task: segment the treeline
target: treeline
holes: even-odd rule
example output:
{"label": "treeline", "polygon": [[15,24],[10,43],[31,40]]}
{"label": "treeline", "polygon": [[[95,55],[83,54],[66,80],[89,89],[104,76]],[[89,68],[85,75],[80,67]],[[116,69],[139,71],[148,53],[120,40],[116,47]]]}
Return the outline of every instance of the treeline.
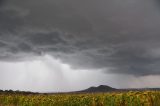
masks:
{"label": "treeline", "polygon": [[23,91],[15,90],[17,91],[9,90],[0,90],[0,94],[21,94],[25,95],[34,94],[40,94],[37,92],[33,92],[27,91]]}

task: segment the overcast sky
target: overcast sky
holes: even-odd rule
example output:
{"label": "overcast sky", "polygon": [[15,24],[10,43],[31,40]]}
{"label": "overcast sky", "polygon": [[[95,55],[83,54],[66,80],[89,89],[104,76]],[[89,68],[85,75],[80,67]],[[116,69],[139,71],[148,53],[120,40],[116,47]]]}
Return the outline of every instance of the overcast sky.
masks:
{"label": "overcast sky", "polygon": [[160,17],[160,2],[157,0],[83,0],[0,0],[0,89],[26,90],[42,92],[71,91],[84,89],[91,86],[108,85],[117,88],[129,88],[156,87],[160,87]]}

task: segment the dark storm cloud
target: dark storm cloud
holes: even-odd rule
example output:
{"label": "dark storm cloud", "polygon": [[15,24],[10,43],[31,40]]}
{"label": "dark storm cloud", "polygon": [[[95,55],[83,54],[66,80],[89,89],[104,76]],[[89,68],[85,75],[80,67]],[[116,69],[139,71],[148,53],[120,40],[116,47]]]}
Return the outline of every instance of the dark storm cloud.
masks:
{"label": "dark storm cloud", "polygon": [[160,42],[159,44],[160,36],[159,37],[160,32],[159,28],[160,26],[160,10],[156,0],[155,1],[145,0],[126,0],[122,1],[114,0],[99,0],[101,1],[93,0],[80,1],[70,0],[67,1],[63,0],[53,0],[55,1],[47,0],[26,0],[28,1],[20,0],[16,0],[10,1],[8,0],[7,3],[0,8],[0,56],[1,60],[16,60],[22,58],[30,57],[39,55],[48,54],[60,59],[64,62],[71,65],[73,68],[94,69],[103,69],[110,73],[126,74],[130,74],[139,76],[144,75],[149,75],[160,74],[159,68],[160,60]]}
{"label": "dark storm cloud", "polygon": [[6,0],[0,0],[0,5],[4,4],[4,1]]}

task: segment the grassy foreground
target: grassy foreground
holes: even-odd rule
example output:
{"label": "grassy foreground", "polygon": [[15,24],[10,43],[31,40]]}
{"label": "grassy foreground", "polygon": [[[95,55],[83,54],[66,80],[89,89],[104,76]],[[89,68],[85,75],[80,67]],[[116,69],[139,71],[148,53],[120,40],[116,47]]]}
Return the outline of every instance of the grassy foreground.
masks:
{"label": "grassy foreground", "polygon": [[0,94],[0,106],[160,106],[160,91],[141,91],[143,92],[137,91],[131,91],[129,92],[124,92],[102,93],[97,93],[79,94],[61,94],[47,95],[39,94],[35,95],[31,94],[30,95],[14,94]]}

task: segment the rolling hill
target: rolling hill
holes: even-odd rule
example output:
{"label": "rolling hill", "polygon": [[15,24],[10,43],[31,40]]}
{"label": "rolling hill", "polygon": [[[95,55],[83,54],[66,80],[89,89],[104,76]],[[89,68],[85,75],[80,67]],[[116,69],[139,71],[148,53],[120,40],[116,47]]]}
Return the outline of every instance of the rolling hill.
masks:
{"label": "rolling hill", "polygon": [[80,91],[77,92],[108,92],[118,90],[109,86],[103,85],[101,85],[97,87],[91,87],[87,89]]}

